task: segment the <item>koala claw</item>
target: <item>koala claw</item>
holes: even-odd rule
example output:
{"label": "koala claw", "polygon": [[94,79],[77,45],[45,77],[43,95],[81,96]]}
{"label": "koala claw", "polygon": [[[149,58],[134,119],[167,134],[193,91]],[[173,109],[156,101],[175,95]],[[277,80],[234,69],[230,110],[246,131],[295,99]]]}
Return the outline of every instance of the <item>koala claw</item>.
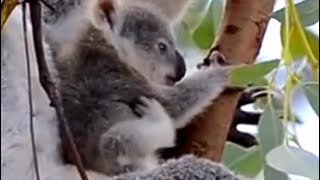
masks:
{"label": "koala claw", "polygon": [[230,65],[226,60],[225,56],[220,52],[218,51],[213,51],[210,56],[209,58],[205,58],[203,62],[197,65],[197,68],[200,69],[203,67],[207,67],[211,66],[215,67],[220,66],[225,66]]}
{"label": "koala claw", "polygon": [[147,98],[148,97],[139,97],[134,99],[133,102],[129,103],[132,105],[130,105],[133,112],[135,114],[140,118],[147,115],[152,116],[153,114],[151,113],[156,112],[156,115],[162,107],[161,106],[156,100]]}
{"label": "koala claw", "polygon": [[214,66],[223,66],[232,65],[226,61],[226,57],[220,52],[219,51],[216,51],[212,52],[212,53],[210,57],[210,64],[212,64]]}
{"label": "koala claw", "polygon": [[145,109],[146,109],[148,105],[147,101],[148,101],[146,97],[137,97],[139,98],[134,98],[129,104],[130,107],[132,111],[136,116],[137,114],[137,117],[142,118],[145,114]]}

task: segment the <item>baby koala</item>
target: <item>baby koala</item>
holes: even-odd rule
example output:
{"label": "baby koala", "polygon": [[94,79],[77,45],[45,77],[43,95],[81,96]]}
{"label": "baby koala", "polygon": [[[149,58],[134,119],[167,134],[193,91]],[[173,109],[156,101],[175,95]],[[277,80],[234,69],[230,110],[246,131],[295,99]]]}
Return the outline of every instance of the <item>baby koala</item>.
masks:
{"label": "baby koala", "polygon": [[[76,145],[86,168],[101,172],[111,176],[126,172],[147,170],[158,166],[157,150],[161,148],[170,147],[174,145],[176,129],[184,127],[222,92],[228,84],[228,72],[230,68],[221,67],[214,64],[190,76],[183,79],[186,69],[184,60],[176,48],[169,21],[165,17],[162,12],[150,4],[137,2],[132,3],[113,0],[94,0],[70,13],[68,17],[53,27],[50,39],[53,53],[53,59],[58,75],[58,86],[63,102],[63,107],[74,137]],[[61,129],[62,148],[67,162],[74,162],[74,158],[69,148],[64,132]],[[84,9],[89,9],[87,13]]]}

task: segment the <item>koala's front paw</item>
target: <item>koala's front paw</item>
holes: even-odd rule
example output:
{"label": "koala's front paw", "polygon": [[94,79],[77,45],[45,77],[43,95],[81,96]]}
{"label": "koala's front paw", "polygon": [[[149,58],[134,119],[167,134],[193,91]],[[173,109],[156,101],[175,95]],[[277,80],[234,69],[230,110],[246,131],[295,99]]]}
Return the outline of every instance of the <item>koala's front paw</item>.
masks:
{"label": "koala's front paw", "polygon": [[133,113],[138,117],[141,118],[143,117],[145,113],[144,114],[145,110],[143,109],[147,108],[147,104],[144,103],[140,97],[136,97],[138,98],[135,98],[129,103],[128,104]]}
{"label": "koala's front paw", "polygon": [[217,65],[218,66],[209,67],[211,68],[207,70],[212,73],[212,77],[214,78],[213,84],[214,82],[214,85],[219,86],[221,85],[222,86],[225,88],[230,85],[229,73],[230,71],[228,67],[225,67]]}
{"label": "koala's front paw", "polygon": [[157,100],[153,99],[149,99],[145,97],[140,97],[139,99],[143,105],[137,105],[136,108],[136,112],[138,112],[142,115],[143,119],[142,120],[148,127],[148,131],[152,132],[152,137],[153,137],[158,140],[157,141],[152,143],[150,150],[151,149],[155,150],[157,149],[165,147],[171,147],[175,145],[175,130],[174,125],[172,120],[163,107]]}
{"label": "koala's front paw", "polygon": [[139,117],[145,117],[148,119],[153,119],[151,120],[158,119],[169,118],[167,117],[162,117],[166,115],[166,113],[162,106],[157,100],[153,99],[149,99],[145,97],[139,97],[136,101],[136,103],[134,107],[133,108],[134,113]]}
{"label": "koala's front paw", "polygon": [[200,69],[204,67],[208,67],[212,66],[210,67],[227,66],[231,64],[227,62],[225,57],[221,52],[217,51],[213,51],[210,56],[209,58],[205,58],[203,62],[204,63],[201,63],[197,65],[198,69]]}
{"label": "koala's front paw", "polygon": [[157,101],[153,99],[149,99],[146,97],[140,97],[133,99],[133,100],[130,104],[130,106],[134,114],[141,118],[149,114],[157,111],[157,108],[161,108],[161,106]]}

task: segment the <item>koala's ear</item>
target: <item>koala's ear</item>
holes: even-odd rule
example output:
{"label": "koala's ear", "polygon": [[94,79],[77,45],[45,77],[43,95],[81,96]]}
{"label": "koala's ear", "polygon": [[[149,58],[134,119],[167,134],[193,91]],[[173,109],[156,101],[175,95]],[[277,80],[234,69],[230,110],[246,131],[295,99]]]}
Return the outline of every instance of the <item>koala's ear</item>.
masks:
{"label": "koala's ear", "polygon": [[101,13],[103,13],[100,15],[104,16],[102,18],[106,20],[109,23],[111,30],[114,25],[115,5],[116,7],[115,0],[99,0],[98,7]]}
{"label": "koala's ear", "polygon": [[95,0],[95,2],[91,11],[92,13],[93,19],[93,23],[99,28],[104,28],[107,26],[111,29],[113,28],[115,21],[114,23],[116,7],[117,6],[116,3],[117,0]]}

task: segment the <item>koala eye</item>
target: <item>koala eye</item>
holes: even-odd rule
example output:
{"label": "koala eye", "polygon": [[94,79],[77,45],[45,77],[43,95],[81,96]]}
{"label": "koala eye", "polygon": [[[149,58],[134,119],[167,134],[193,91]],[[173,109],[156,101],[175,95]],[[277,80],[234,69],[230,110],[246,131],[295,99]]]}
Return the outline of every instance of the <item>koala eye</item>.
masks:
{"label": "koala eye", "polygon": [[167,51],[168,48],[166,44],[162,42],[159,42],[158,45],[159,50],[163,52],[166,51]]}

